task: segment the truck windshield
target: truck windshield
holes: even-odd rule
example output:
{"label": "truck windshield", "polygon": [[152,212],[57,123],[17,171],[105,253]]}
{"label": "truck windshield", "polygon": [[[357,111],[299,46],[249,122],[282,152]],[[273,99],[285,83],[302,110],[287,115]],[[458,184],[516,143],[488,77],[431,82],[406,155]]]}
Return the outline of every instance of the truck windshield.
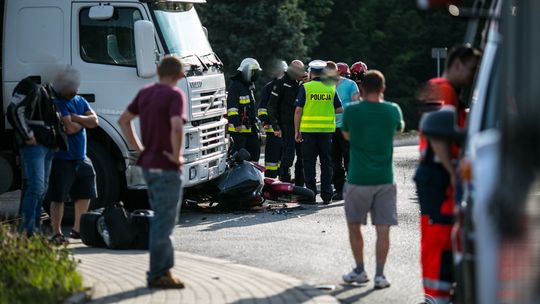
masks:
{"label": "truck windshield", "polygon": [[197,13],[192,4],[175,3],[167,2],[158,2],[151,5],[160,30],[170,53],[181,57],[193,55],[203,56],[213,52],[207,38]]}

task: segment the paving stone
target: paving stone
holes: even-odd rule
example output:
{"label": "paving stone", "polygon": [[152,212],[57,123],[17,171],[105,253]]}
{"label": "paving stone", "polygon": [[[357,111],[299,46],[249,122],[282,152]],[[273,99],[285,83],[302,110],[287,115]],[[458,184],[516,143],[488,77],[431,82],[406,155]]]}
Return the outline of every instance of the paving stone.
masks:
{"label": "paving stone", "polygon": [[79,243],[71,245],[76,259],[80,260],[79,269],[82,275],[86,286],[94,287],[93,303],[134,303],[138,304],[149,303],[232,303],[238,304],[259,303],[277,304],[304,303],[324,304],[339,303],[335,298],[323,292],[292,277],[252,267],[237,264],[229,261],[205,257],[183,252],[175,252],[175,266],[171,271],[186,283],[186,288],[182,290],[159,290],[146,288],[146,274],[149,256],[147,252],[141,251],[116,251],[99,248],[89,248]]}

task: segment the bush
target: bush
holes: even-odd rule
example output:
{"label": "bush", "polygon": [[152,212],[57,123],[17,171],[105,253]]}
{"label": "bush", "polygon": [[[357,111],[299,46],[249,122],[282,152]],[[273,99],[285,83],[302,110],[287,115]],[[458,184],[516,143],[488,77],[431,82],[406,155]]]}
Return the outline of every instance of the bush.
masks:
{"label": "bush", "polygon": [[57,303],[61,302],[71,295],[83,290],[81,277],[76,270],[77,263],[67,248],[55,248],[43,237],[37,236],[29,237],[13,232],[8,226],[0,225],[0,303]]}

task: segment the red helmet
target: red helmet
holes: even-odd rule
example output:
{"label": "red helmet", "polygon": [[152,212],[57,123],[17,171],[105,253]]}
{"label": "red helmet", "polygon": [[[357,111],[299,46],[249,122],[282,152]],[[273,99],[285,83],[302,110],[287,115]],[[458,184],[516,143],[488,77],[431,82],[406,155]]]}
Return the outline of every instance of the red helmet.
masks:
{"label": "red helmet", "polygon": [[349,77],[351,72],[349,68],[348,64],[341,62],[340,62],[336,64],[337,66],[338,71],[340,75],[340,76],[345,77]]}
{"label": "red helmet", "polygon": [[360,81],[365,73],[367,72],[368,68],[366,64],[360,61],[358,61],[351,66],[351,79],[355,80],[356,81]]}

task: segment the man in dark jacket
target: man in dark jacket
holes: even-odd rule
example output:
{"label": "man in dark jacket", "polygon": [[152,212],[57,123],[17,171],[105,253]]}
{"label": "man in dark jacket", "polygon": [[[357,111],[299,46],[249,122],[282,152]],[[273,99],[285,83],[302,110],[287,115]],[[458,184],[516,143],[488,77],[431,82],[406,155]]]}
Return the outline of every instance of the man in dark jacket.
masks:
{"label": "man in dark jacket", "polygon": [[294,117],[296,96],[297,98],[301,80],[305,74],[304,65],[300,60],[293,60],[289,66],[285,75],[280,79],[276,80],[268,103],[268,112],[271,123],[274,127],[275,135],[282,138],[282,148],[280,169],[279,170],[280,180],[290,182],[291,178],[289,170],[293,164],[296,151],[297,159],[295,169],[295,184],[298,186],[304,186],[304,178],[300,144],[295,143]]}
{"label": "man in dark jacket", "polygon": [[28,235],[34,234],[36,230],[39,230],[42,202],[47,189],[53,154],[53,150],[57,148],[56,138],[54,128],[56,111],[54,105],[45,88],[36,84],[31,78],[25,78],[15,87],[7,113],[8,119],[14,129],[25,177],[25,185],[20,210],[22,218],[21,229]]}
{"label": "man in dark jacket", "polygon": [[231,77],[232,81],[229,88],[227,99],[228,130],[233,140],[232,153],[244,148],[251,154],[251,161],[258,161],[260,156],[260,144],[258,136],[258,128],[256,122],[257,117],[256,112],[256,101],[254,95],[255,88],[254,83],[259,77],[261,70],[259,63],[254,58],[245,58],[241,63],[235,74]]}
{"label": "man in dark jacket", "polygon": [[274,86],[277,81],[282,78],[287,70],[288,66],[285,61],[281,61],[277,65],[273,67],[273,71],[271,73],[273,79],[265,85],[261,94],[261,98],[258,110],[258,116],[263,126],[264,131],[266,135],[266,140],[264,156],[266,170],[264,175],[267,177],[276,178],[279,172],[282,146],[282,141],[281,137],[276,136],[275,131],[279,129],[277,124],[275,128],[270,119],[268,113],[268,103]]}

